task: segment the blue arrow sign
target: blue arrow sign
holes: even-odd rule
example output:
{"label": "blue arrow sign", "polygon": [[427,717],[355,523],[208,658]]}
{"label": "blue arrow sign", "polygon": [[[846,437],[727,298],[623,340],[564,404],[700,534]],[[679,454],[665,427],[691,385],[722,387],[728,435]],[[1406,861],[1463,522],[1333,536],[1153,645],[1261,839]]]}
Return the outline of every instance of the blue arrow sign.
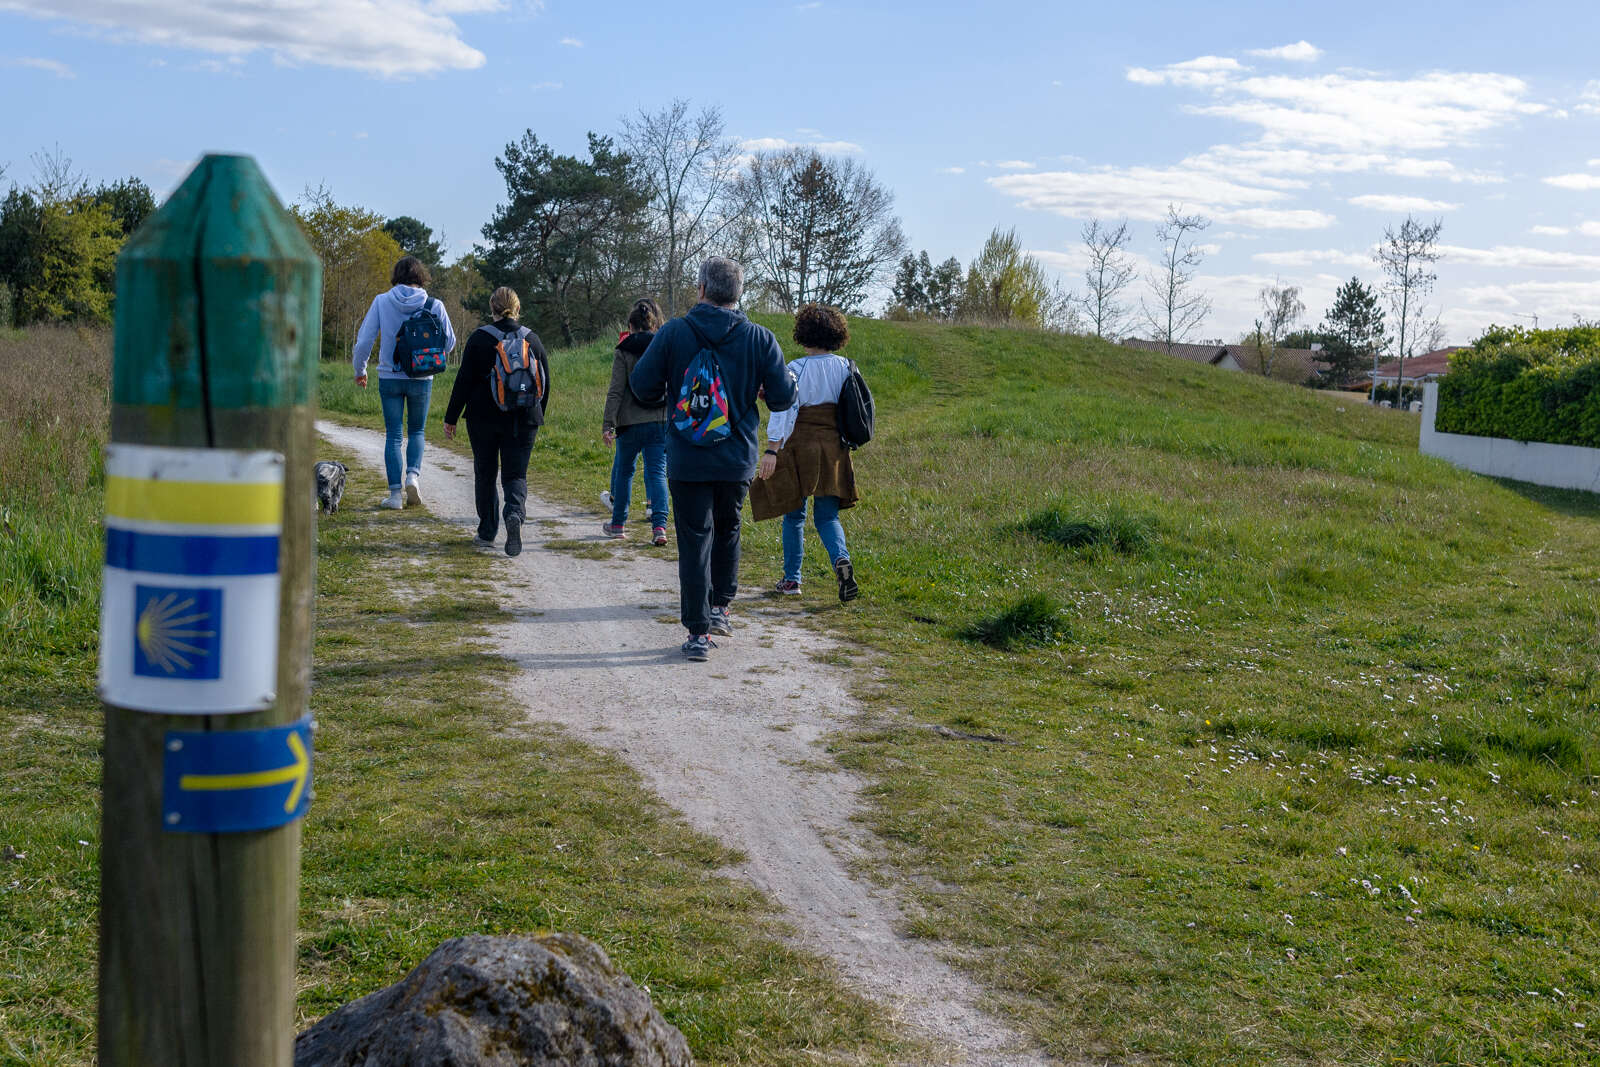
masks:
{"label": "blue arrow sign", "polygon": [[310,799],[312,744],[309,716],[291,725],[259,729],[211,732],[169,731],[164,740],[163,824],[166,830],[177,832],[217,833],[272,829],[304,816]]}

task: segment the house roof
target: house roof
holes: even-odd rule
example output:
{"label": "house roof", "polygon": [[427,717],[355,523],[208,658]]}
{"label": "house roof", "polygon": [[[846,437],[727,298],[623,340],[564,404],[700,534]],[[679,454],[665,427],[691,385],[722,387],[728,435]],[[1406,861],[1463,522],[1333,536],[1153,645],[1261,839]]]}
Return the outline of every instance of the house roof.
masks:
{"label": "house roof", "polygon": [[[1235,364],[1246,373],[1259,373],[1259,357],[1253,344],[1174,344],[1171,351],[1173,356],[1191,361],[1216,365],[1226,357],[1231,357]],[[1308,349],[1293,349],[1281,348],[1276,351],[1271,378],[1301,385],[1325,367],[1319,354]],[[1161,342],[1129,338],[1122,341],[1123,346],[1165,353],[1166,345]]]}
{"label": "house roof", "polygon": [[[1465,346],[1450,346],[1404,360],[1402,380],[1414,380],[1443,375],[1448,371],[1450,356]],[[1389,359],[1378,366],[1376,373],[1380,379],[1393,379],[1399,367],[1399,361]],[[1371,378],[1374,372],[1368,371],[1366,377]]]}

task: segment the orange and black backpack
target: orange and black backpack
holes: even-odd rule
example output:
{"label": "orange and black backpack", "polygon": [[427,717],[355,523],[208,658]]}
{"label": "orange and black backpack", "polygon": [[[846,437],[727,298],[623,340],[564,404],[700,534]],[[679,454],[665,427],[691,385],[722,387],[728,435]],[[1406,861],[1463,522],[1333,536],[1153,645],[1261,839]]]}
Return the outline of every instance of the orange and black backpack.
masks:
{"label": "orange and black backpack", "polygon": [[529,410],[542,401],[545,389],[538,362],[533,356],[527,339],[531,331],[521,326],[510,332],[503,332],[492,326],[479,327],[496,340],[496,352],[490,382],[491,391],[495,404],[501,411],[514,412]]}

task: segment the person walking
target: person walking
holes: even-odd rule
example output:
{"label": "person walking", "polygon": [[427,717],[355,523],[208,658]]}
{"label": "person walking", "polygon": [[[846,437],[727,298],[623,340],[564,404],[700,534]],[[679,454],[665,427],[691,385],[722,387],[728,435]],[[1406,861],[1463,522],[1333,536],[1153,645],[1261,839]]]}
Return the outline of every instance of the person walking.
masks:
{"label": "person walking", "polygon": [[846,316],[834,308],[807,303],[796,314],[793,338],[807,353],[789,365],[798,382],[798,399],[791,409],[771,413],[767,430],[768,441],[751,492],[752,513],[756,522],[782,515],[783,578],[775,586],[780,594],[800,595],[807,502],[811,503],[814,527],[833,564],[841,603],[855,599],[859,593],[839,513],[859,501],[850,450],[842,444],[836,420],[837,401],[850,373],[850,360],[837,353],[849,342]]}
{"label": "person walking", "polygon": [[658,331],[629,377],[635,396],[647,402],[662,398],[672,407],[667,444],[668,481],[679,557],[681,619],[689,635],[681,649],[689,661],[707,661],[711,635],[732,636],[728,607],[737,594],[742,503],[757,466],[759,416],[755,402],[762,391],[770,411],[784,410],[794,403],[797,388],[774,335],[736,309],[743,287],[743,268],[730,258],[712,257],[703,262],[698,275],[700,300],[685,316],[669,321]]}
{"label": "person walking", "polygon": [[[491,549],[503,515],[506,533],[504,547],[506,556],[516,557],[522,550],[521,529],[526,520],[527,471],[538,428],[543,425],[550,392],[549,358],[537,334],[520,324],[520,299],[510,287],[499,287],[490,296],[490,311],[496,321],[478,328],[469,338],[444,416],[445,437],[454,439],[458,417],[464,413],[473,457],[476,512],[479,520],[474,545]],[[504,488],[503,513],[499,489]],[[519,404],[519,391],[528,397]]]}
{"label": "person walking", "polygon": [[644,483],[650,515],[653,545],[664,546],[667,542],[665,527],[669,512],[666,451],[666,425],[669,408],[665,400],[655,406],[641,405],[629,387],[629,376],[664,321],[656,300],[646,297],[635,302],[627,321],[630,332],[621,338],[613,354],[613,367],[603,415],[602,440],[615,449],[609,490],[601,494],[602,503],[612,514],[602,529],[607,536],[622,540],[629,512],[635,466],[642,457]]}
{"label": "person walking", "polygon": [[375,297],[359,329],[352,353],[356,386],[367,388],[367,368],[374,341],[378,342],[379,397],[386,430],[385,463],[389,494],[380,506],[393,509],[421,505],[420,476],[424,447],[424,428],[431,397],[432,378],[412,378],[394,364],[395,340],[403,324],[417,312],[426,309],[437,319],[444,332],[446,355],[454,349],[456,341],[451,322],[442,302],[428,297],[426,287],[432,279],[425,265],[415,257],[407,255],[397,261],[391,273],[391,289]]}

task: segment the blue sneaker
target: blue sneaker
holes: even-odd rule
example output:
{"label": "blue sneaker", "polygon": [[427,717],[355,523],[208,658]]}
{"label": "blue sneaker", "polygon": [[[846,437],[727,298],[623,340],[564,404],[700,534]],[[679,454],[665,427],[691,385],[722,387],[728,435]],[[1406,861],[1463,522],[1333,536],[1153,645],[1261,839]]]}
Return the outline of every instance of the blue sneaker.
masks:
{"label": "blue sneaker", "polygon": [[727,606],[711,606],[710,611],[710,617],[709,630],[711,634],[731,637],[733,633],[729,616],[729,612]]}
{"label": "blue sneaker", "polygon": [[709,650],[718,646],[706,635],[690,635],[681,647],[686,660],[693,662],[704,662],[708,660]]}

